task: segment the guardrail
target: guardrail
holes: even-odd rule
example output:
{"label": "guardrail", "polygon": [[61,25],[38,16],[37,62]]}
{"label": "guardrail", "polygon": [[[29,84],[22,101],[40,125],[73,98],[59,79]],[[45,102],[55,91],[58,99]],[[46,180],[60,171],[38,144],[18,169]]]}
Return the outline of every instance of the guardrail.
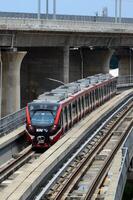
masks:
{"label": "guardrail", "polygon": [[14,130],[25,123],[25,108],[22,109],[14,113],[4,117],[5,118],[0,119],[0,137],[1,137]]}
{"label": "guardrail", "polygon": [[127,173],[129,166],[130,163],[133,156],[133,144],[132,146],[133,142],[133,127],[132,129],[128,135],[125,141],[124,145],[122,149],[122,159],[121,168],[119,173],[118,182],[115,194],[115,196],[114,200],[121,200],[122,198],[123,193],[127,179]]}
{"label": "guardrail", "polygon": [[[115,22],[115,17],[96,16],[95,14],[95,16],[81,15],[70,15],[56,14],[56,19],[59,20],[67,20],[84,21],[92,21],[109,22]],[[17,19],[22,18],[37,19],[38,17],[38,13],[26,13],[20,12],[22,13],[16,12],[0,12],[0,17],[15,18],[19,18]],[[40,19],[53,19],[55,16],[53,14],[49,14],[41,13],[40,15]],[[124,18],[122,16],[121,21],[123,23],[133,23],[133,18],[126,18],[128,17]]]}

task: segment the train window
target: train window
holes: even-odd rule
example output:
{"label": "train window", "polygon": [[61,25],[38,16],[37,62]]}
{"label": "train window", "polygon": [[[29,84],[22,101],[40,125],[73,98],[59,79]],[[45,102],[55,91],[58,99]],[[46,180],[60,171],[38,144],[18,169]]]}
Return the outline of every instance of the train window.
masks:
{"label": "train window", "polygon": [[94,96],[94,91],[92,91],[92,102],[93,104],[95,99]]}
{"label": "train window", "polygon": [[76,101],[72,103],[72,114],[74,118],[77,114],[77,107],[76,103],[77,105]]}
{"label": "train window", "polygon": [[84,100],[83,95],[81,99],[82,103],[82,110],[84,110]]}
{"label": "train window", "polygon": [[71,113],[71,104],[69,104],[68,109],[68,115],[70,122],[72,118]]}
{"label": "train window", "polygon": [[106,96],[106,85],[104,85],[104,96]]}
{"label": "train window", "polygon": [[80,114],[81,112],[81,102],[79,97],[78,102],[78,108]]}
{"label": "train window", "polygon": [[95,92],[96,102],[98,99],[98,88],[96,88]]}
{"label": "train window", "polygon": [[90,104],[92,108],[92,92],[90,92]]}
{"label": "train window", "polygon": [[67,110],[67,107],[65,107],[64,110],[64,119],[65,125],[68,121]]}
{"label": "train window", "polygon": [[85,97],[85,102],[87,108],[89,105],[89,101],[88,94],[86,94]]}

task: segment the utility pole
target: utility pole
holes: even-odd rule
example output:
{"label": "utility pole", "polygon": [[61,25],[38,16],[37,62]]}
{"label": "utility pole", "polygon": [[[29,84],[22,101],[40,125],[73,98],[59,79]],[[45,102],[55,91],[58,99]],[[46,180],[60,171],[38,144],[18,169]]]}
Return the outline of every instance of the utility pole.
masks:
{"label": "utility pole", "polygon": [[118,8],[117,10],[118,6],[118,0],[115,0],[115,23],[117,23],[117,12]]}
{"label": "utility pole", "polygon": [[53,0],[53,19],[56,19],[56,0]]}
{"label": "utility pole", "polygon": [[40,15],[41,5],[41,0],[38,0],[38,16],[37,14],[38,20],[40,19]]}
{"label": "utility pole", "polygon": [[48,20],[48,14],[49,8],[49,4],[48,0],[46,0],[46,17]]}
{"label": "utility pole", "polygon": [[119,23],[121,23],[121,17],[122,5],[122,0],[119,0]]}

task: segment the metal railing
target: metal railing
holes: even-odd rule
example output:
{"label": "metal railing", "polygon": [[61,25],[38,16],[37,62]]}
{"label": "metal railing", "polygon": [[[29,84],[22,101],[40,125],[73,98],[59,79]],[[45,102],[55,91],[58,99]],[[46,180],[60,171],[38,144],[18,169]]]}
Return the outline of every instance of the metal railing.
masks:
{"label": "metal railing", "polygon": [[0,119],[0,137],[1,137],[14,130],[25,123],[26,118],[25,115],[26,117],[25,112],[25,108],[22,109],[14,113],[4,117],[5,118]]}
{"label": "metal railing", "polygon": [[[103,22],[115,22],[115,17],[96,16],[80,15],[70,15],[56,14],[56,19],[59,20],[69,20],[82,21]],[[36,19],[38,18],[38,14],[36,13],[24,13],[20,12],[22,13],[16,12],[0,12],[0,17],[11,18],[16,18],[20,19],[21,18]],[[41,13],[40,15],[40,19],[48,19],[50,20],[54,18],[53,14],[45,14]],[[133,23],[133,18],[129,18],[125,17],[127,18],[121,18],[121,22],[124,23]]]}
{"label": "metal railing", "polygon": [[114,200],[121,200],[122,198],[123,193],[127,178],[127,173],[131,160],[133,156],[133,129],[132,129],[127,137],[125,141],[124,146],[122,149],[122,159],[121,168],[119,173],[118,182],[115,194],[115,196]]}

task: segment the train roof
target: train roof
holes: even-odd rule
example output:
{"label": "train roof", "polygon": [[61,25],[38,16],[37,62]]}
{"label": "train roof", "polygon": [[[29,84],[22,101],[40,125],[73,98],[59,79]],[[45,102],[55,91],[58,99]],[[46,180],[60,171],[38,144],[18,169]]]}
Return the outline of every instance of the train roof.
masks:
{"label": "train roof", "polygon": [[100,73],[93,76],[89,76],[85,78],[78,80],[77,81],[62,85],[53,90],[49,92],[46,92],[40,95],[37,100],[36,100],[33,102],[40,103],[38,102],[45,103],[49,103],[47,102],[53,103],[57,103],[59,104],[60,102],[65,100],[79,92],[101,82],[103,82],[107,80],[112,78],[113,77],[109,74],[104,74]]}

